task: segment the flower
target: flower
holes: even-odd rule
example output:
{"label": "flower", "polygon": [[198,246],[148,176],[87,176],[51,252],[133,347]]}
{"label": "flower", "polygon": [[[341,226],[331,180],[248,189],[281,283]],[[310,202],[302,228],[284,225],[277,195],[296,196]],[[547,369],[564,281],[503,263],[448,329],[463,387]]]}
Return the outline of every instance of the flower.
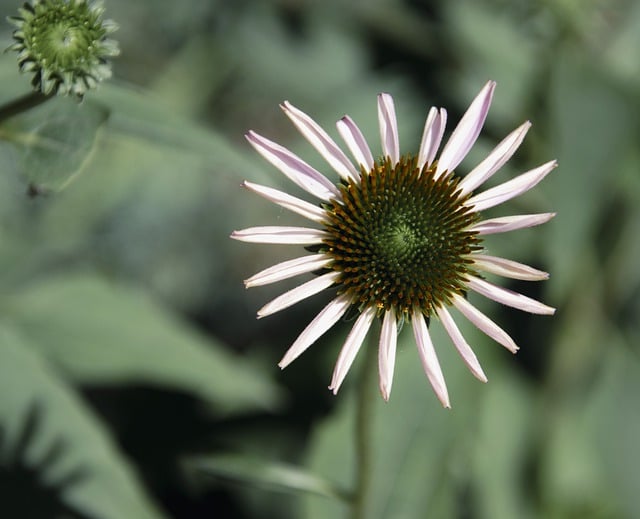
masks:
{"label": "flower", "polygon": [[95,88],[99,82],[111,76],[110,58],[119,54],[117,42],[107,37],[117,29],[117,25],[111,20],[101,20],[104,9],[100,1],[90,3],[85,0],[35,0],[24,4],[19,11],[20,16],[7,18],[16,28],[13,33],[14,44],[6,50],[18,51],[18,60],[21,72],[33,72],[32,87],[45,95],[55,94],[64,95],[72,94],[81,98],[87,90]]}
{"label": "flower", "polygon": [[496,84],[490,80],[474,99],[436,159],[445,128],[447,113],[443,108],[430,108],[417,156],[401,155],[393,97],[385,93],[378,95],[378,115],[383,155],[376,161],[358,126],[346,115],[336,123],[338,131],[355,160],[355,165],[316,122],[286,101],[280,108],[341,178],[337,185],[290,151],[250,130],[246,137],[251,145],[291,180],[320,201],[318,206],[273,188],[245,181],[243,186],[278,205],[299,214],[317,224],[319,228],[273,226],[255,227],[232,232],[232,239],[257,243],[304,245],[313,253],[280,263],[258,273],[245,281],[246,288],[264,285],[306,273],[314,272],[319,275],[279,296],[258,311],[258,318],[272,314],[333,286],[338,294],[305,328],[278,364],[282,369],[291,363],[353,307],[359,314],[339,354],[329,389],[337,393],[374,319],[382,319],[378,356],[380,393],[388,401],[391,391],[399,327],[406,321],[411,322],[420,360],[436,395],[444,407],[451,407],[446,384],[428,329],[430,319],[437,316],[469,370],[482,382],[488,381],[478,361],[450,314],[452,306],[483,332],[513,353],[519,349],[509,335],[465,298],[469,290],[499,303],[535,314],[553,314],[556,310],[528,297],[485,281],[484,272],[521,280],[547,280],[547,273],[508,259],[487,255],[481,244],[484,236],[539,225],[551,219],[556,213],[525,214],[481,220],[480,212],[529,191],[557,166],[555,159],[476,195],[472,192],[503,166],[521,144],[531,124],[527,121],[500,142],[481,163],[460,179],[454,172],[475,142],[484,123]]}

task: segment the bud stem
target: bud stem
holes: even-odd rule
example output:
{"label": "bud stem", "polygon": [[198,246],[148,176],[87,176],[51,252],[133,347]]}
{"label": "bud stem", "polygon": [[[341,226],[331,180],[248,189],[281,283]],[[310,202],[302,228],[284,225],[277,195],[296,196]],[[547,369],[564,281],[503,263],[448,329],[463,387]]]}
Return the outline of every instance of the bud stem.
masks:
{"label": "bud stem", "polygon": [[46,95],[39,91],[34,91],[15,99],[1,106],[0,107],[0,123],[14,116],[27,111],[41,104],[55,96],[51,94]]}

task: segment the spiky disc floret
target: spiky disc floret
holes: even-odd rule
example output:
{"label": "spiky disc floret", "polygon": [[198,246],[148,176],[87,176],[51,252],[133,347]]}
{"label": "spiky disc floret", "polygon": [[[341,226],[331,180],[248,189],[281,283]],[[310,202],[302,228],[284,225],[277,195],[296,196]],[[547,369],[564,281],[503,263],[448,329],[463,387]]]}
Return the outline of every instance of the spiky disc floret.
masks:
{"label": "spiky disc floret", "polygon": [[16,28],[13,33],[14,44],[7,49],[18,52],[18,61],[21,72],[33,72],[32,84],[34,89],[46,95],[54,94],[83,96],[87,90],[95,88],[99,82],[111,76],[111,65],[108,59],[119,54],[117,42],[107,37],[118,28],[112,20],[102,20],[104,9],[101,2],[90,3],[85,0],[36,0],[25,3],[19,11],[19,16],[7,18]]}
{"label": "spiky disc floret", "polygon": [[345,181],[340,185],[341,197],[326,208],[329,221],[326,227],[329,235],[320,250],[333,258],[332,269],[341,274],[338,283],[340,292],[347,293],[361,308],[373,306],[381,311],[393,308],[398,317],[409,317],[417,309],[428,317],[442,304],[450,304],[452,295],[465,293],[466,273],[475,273],[468,255],[480,249],[478,234],[467,229],[478,220],[478,215],[463,204],[469,196],[459,196],[458,179],[449,174],[436,176],[434,166],[419,169],[415,158],[403,157],[394,165],[389,159],[378,161],[372,171],[363,171],[359,182]]}

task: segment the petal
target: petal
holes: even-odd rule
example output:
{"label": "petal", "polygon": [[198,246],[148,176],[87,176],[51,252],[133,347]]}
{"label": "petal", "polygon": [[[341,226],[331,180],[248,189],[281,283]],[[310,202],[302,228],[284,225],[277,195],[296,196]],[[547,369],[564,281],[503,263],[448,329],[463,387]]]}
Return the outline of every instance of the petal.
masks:
{"label": "petal", "polygon": [[545,213],[518,215],[488,219],[477,223],[470,227],[468,231],[476,232],[480,235],[485,235],[501,233],[535,226],[543,224],[552,219],[556,214],[554,211],[549,213]]}
{"label": "petal", "polygon": [[400,157],[399,148],[399,141],[396,116],[394,104],[392,96],[386,93],[382,93],[378,95],[378,116],[383,154],[383,155],[390,158],[391,162],[394,164],[398,162]]}
{"label": "petal", "polygon": [[437,356],[430,337],[427,326],[422,313],[418,312],[414,312],[412,316],[412,326],[420,358],[426,374],[435,392],[443,407],[451,408],[446,385]]}
{"label": "petal", "polygon": [[511,180],[483,192],[468,199],[464,204],[466,207],[472,207],[474,211],[481,211],[488,208],[493,207],[520,195],[529,190],[539,183],[547,174],[557,167],[557,162],[553,160],[534,169],[522,174]]}
{"label": "petal", "polygon": [[480,330],[513,353],[517,352],[519,348],[508,334],[478,309],[461,296],[454,294],[453,299],[453,304],[460,312]]}
{"label": "petal", "polygon": [[379,386],[382,397],[385,401],[389,400],[392,385],[395,362],[397,339],[397,326],[395,312],[392,306],[384,315],[379,345]]}
{"label": "petal", "polygon": [[261,271],[252,276],[244,282],[246,288],[266,285],[305,273],[316,271],[326,266],[333,261],[331,257],[323,254],[305,256],[282,262]]}
{"label": "petal", "polygon": [[256,243],[285,244],[300,244],[307,245],[320,244],[327,235],[325,231],[311,228],[276,226],[260,226],[232,232],[230,237],[240,241]]}
{"label": "petal", "polygon": [[443,136],[445,129],[447,117],[447,113],[445,109],[432,107],[430,110],[425,123],[418,158],[418,167],[421,169],[426,165],[432,164],[435,158]]}
{"label": "petal", "polygon": [[338,131],[358,164],[362,165],[366,170],[372,170],[374,166],[374,160],[369,147],[361,131],[352,119],[348,116],[345,116],[336,123]]}
{"label": "petal", "polygon": [[475,142],[481,130],[486,118],[491,102],[496,83],[493,81],[488,81],[472,102],[455,129],[444,148],[437,164],[437,173],[441,174],[445,171],[453,171],[457,167],[467,154]]}
{"label": "petal", "polygon": [[293,196],[278,190],[265,186],[246,181],[244,181],[242,186],[256,193],[270,201],[282,207],[318,223],[323,223],[326,219],[326,212],[319,207]]}
{"label": "petal", "polygon": [[282,370],[299,356],[319,338],[331,328],[344,314],[351,305],[351,299],[344,294],[330,302],[312,321],[303,331],[286,353],[278,365]]}
{"label": "petal", "polygon": [[518,262],[498,257],[485,255],[472,255],[473,265],[481,270],[509,278],[528,281],[546,280],[550,277],[548,273]]}
{"label": "petal", "polygon": [[458,352],[469,369],[476,378],[483,382],[487,382],[487,378],[483,371],[475,354],[464,338],[447,309],[441,306],[435,310],[447,333],[452,340]]}
{"label": "petal", "polygon": [[357,181],[359,178],[359,173],[349,159],[328,134],[309,116],[286,101],[281,106],[282,109],[289,118],[303,135],[338,174],[345,179],[351,179]]}
{"label": "petal", "polygon": [[262,307],[257,313],[259,318],[270,315],[295,304],[324,290],[334,284],[341,274],[333,271],[315,278],[284,293]]}
{"label": "petal", "polygon": [[345,342],[340,352],[333,374],[331,384],[328,388],[336,395],[355,358],[370,327],[377,311],[376,307],[370,306],[365,309],[360,315],[356,321]]}
{"label": "petal", "polygon": [[470,193],[487,180],[507,162],[519,147],[531,126],[531,122],[527,121],[515,130],[496,146],[485,159],[460,181],[459,187],[462,195]]}
{"label": "petal", "polygon": [[314,168],[287,149],[282,146],[267,139],[250,130],[245,136],[249,143],[268,161],[277,168],[286,176],[300,187],[320,199],[326,201],[339,197],[339,191],[332,182]]}
{"label": "petal", "polygon": [[468,287],[480,294],[499,303],[534,314],[551,315],[555,314],[555,309],[535,300],[518,293],[512,291],[492,284],[482,279],[470,276],[467,282]]}

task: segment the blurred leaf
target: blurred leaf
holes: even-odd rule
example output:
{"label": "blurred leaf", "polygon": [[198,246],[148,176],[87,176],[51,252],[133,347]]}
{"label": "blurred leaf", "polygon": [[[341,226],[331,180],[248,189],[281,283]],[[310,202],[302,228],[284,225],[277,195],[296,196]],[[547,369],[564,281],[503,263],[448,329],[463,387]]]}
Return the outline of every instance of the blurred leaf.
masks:
{"label": "blurred leaf", "polygon": [[[372,443],[373,455],[371,483],[367,497],[365,516],[372,519],[378,518],[453,517],[463,509],[458,493],[469,473],[467,445],[475,428],[474,423],[480,383],[469,374],[439,326],[431,326],[431,334],[446,376],[453,409],[444,411],[434,396],[421,366],[410,328],[404,330],[400,337],[393,389],[390,401],[386,403],[379,397],[377,385],[370,388],[370,398],[375,399]],[[339,405],[334,413],[317,429],[310,446],[309,463],[311,470],[346,488],[352,488],[354,473],[353,433],[356,401],[346,388],[341,392]],[[349,517],[348,509],[338,502],[308,497],[303,499],[304,517],[311,519]]]}
{"label": "blurred leaf", "polygon": [[[22,338],[3,326],[0,331],[0,423],[5,430],[5,439],[10,449],[19,449],[20,442],[29,441],[23,450],[26,464],[44,469],[39,478],[53,485],[60,485],[63,492],[61,499],[71,507],[88,516],[109,519],[128,517],[143,519],[159,519],[164,516],[147,498],[128,464],[115,447],[100,422],[65,383],[32,350]],[[42,410],[41,418],[34,422],[30,432],[25,434],[24,423],[28,419],[33,405]],[[72,482],[69,475],[74,473],[83,475]],[[10,455],[5,447],[4,456]],[[55,450],[63,452],[54,455]],[[67,478],[67,484],[61,483]]]}
{"label": "blurred leaf", "polygon": [[623,153],[629,142],[635,120],[623,95],[612,88],[610,83],[596,69],[573,52],[565,51],[555,60],[550,90],[552,140],[560,167],[546,182],[545,187],[554,207],[559,213],[552,226],[546,249],[552,263],[554,282],[549,289],[565,297],[575,281],[574,276],[580,270],[575,268],[576,258],[593,250],[593,237],[592,232],[611,191],[608,187],[611,175],[616,175],[622,166]]}
{"label": "blurred leaf", "polygon": [[30,185],[39,190],[50,191],[58,191],[65,187],[74,176],[81,170],[94,146],[98,130],[104,125],[109,114],[106,109],[90,102],[79,103],[65,98],[54,98],[45,104],[30,111],[13,120],[12,127],[4,129],[4,138],[15,143],[21,151],[19,169]]}
{"label": "blurred leaf", "polygon": [[[630,344],[611,329],[603,365],[593,392],[585,424],[592,433],[595,447],[601,463],[601,474],[605,477],[608,484],[604,490],[623,512],[623,517],[635,517],[640,509],[640,495],[637,484],[640,476],[640,450],[637,445],[640,434],[640,414],[638,410],[638,395],[640,395],[640,360]],[[639,337],[630,336],[628,342],[637,341]]]}
{"label": "blurred leaf", "polygon": [[5,313],[31,340],[32,346],[79,382],[98,384],[149,383],[193,393],[226,413],[254,407],[272,409],[278,403],[279,395],[276,386],[257,369],[226,351],[222,345],[207,340],[140,292],[106,281],[98,276],[75,274],[35,283],[14,296],[6,305]]}
{"label": "blurred leaf", "polygon": [[473,478],[477,499],[474,516],[488,519],[531,518],[536,517],[521,475],[522,467],[526,465],[535,433],[534,394],[531,388],[527,385],[512,370],[504,370],[503,376],[488,384],[486,388],[486,396],[479,409],[480,423],[473,442],[474,455]]}
{"label": "blurred leaf", "polygon": [[297,493],[302,491],[333,499],[345,499],[342,490],[336,488],[328,481],[297,467],[241,455],[228,454],[223,455],[204,457],[188,461],[189,468],[206,475],[261,487],[276,491]]}

